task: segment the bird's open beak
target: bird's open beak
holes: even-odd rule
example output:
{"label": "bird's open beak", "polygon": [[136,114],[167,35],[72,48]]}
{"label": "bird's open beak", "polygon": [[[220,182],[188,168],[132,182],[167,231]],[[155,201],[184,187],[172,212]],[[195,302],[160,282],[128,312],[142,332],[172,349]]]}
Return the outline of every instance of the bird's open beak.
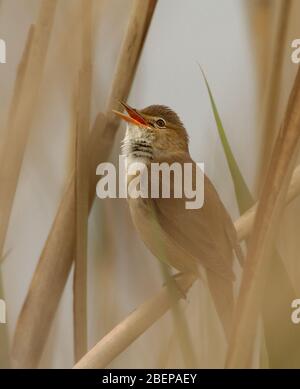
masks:
{"label": "bird's open beak", "polygon": [[144,118],[139,114],[137,110],[131,107],[127,104],[123,102],[120,102],[123,107],[124,107],[128,114],[128,115],[125,114],[115,110],[112,111],[119,116],[121,118],[129,123],[132,123],[136,125],[141,126],[148,127],[148,125]]}

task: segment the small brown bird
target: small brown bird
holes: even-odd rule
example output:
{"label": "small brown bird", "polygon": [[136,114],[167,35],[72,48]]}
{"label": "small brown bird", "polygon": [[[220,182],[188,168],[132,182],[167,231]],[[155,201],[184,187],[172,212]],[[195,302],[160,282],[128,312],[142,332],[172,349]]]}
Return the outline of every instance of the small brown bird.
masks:
{"label": "small brown bird", "polygon": [[[196,209],[186,209],[186,198],[161,198],[130,198],[129,203],[132,219],[143,241],[153,254],[161,260],[165,261],[181,272],[191,272],[200,277],[200,264],[206,270],[208,285],[227,338],[229,337],[234,304],[233,291],[234,274],[233,269],[233,258],[234,251],[241,262],[242,255],[233,223],[210,180],[205,175],[204,182],[204,204],[202,208]],[[191,163],[193,167],[193,175],[198,167],[191,158],[189,152],[187,132],[178,115],[168,107],[160,105],[153,105],[141,110],[133,109],[129,105],[122,103],[128,114],[113,111],[128,123],[125,137],[123,141],[123,152],[129,162],[141,161],[149,167],[152,162],[160,163],[165,162],[169,164],[176,162],[182,164]],[[174,193],[174,176],[171,174],[171,193]],[[131,178],[127,177],[129,183]]]}

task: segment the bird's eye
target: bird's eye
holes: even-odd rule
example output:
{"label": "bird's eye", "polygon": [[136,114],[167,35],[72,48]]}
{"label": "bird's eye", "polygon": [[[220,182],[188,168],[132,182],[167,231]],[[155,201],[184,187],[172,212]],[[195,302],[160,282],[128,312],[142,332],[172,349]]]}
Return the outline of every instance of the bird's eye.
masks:
{"label": "bird's eye", "polygon": [[166,127],[166,123],[164,119],[160,118],[161,119],[156,120],[156,125],[160,128],[164,128]]}

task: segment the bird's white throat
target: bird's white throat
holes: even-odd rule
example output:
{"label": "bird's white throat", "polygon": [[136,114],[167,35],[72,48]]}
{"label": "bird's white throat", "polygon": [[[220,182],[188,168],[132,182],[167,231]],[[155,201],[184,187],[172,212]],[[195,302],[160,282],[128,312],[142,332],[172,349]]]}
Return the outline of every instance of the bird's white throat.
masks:
{"label": "bird's white throat", "polygon": [[152,144],[154,136],[150,131],[141,127],[132,124],[128,124],[126,129],[126,133],[122,143],[122,154],[127,158],[127,163],[138,162],[142,162],[146,164],[153,160],[153,149]]}

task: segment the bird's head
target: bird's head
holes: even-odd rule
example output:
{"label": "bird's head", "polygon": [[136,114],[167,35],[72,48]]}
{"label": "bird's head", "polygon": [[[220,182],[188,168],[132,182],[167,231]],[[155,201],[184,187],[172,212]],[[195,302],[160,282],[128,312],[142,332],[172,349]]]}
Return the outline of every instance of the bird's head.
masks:
{"label": "bird's head", "polygon": [[188,136],[183,124],[178,116],[174,111],[167,107],[162,105],[152,105],[141,110],[134,109],[127,104],[121,103],[126,110],[127,114],[116,111],[114,111],[117,115],[127,122],[127,128],[125,137],[123,141],[123,153],[127,156],[137,159],[144,159],[152,161],[161,160],[180,154],[188,152]]}

